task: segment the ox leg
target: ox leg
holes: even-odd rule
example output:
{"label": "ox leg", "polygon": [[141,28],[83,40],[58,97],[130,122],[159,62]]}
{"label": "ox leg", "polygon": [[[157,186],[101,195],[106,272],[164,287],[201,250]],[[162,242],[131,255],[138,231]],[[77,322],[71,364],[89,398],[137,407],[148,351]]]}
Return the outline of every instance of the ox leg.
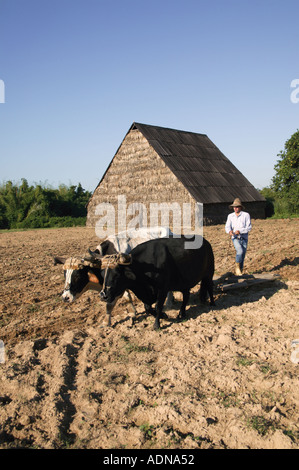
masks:
{"label": "ox leg", "polygon": [[183,291],[183,299],[181,307],[179,312],[178,319],[184,319],[186,316],[186,307],[188,303],[190,295],[190,292],[188,291]]}
{"label": "ox leg", "polygon": [[163,291],[159,291],[158,293],[156,306],[155,307],[156,312],[156,316],[153,329],[156,330],[160,329],[160,319],[163,318],[163,311],[162,311],[167,294],[167,292]]}
{"label": "ox leg", "polygon": [[165,306],[166,309],[170,309],[173,308],[174,301],[174,297],[172,292],[168,292]]}
{"label": "ox leg", "polygon": [[[111,315],[116,303],[123,294],[122,294],[116,298],[112,303],[106,305],[106,321],[105,326],[111,327]],[[133,323],[137,313],[136,309],[133,303],[133,301],[131,295],[129,291],[126,291],[128,297],[133,309],[133,313],[132,322]]]}
{"label": "ox leg", "polygon": [[156,313],[155,309],[153,309],[151,305],[145,304],[144,303],[145,311],[146,313],[154,316],[155,317],[156,317]]}
{"label": "ox leg", "polygon": [[208,283],[208,287],[207,287],[210,299],[210,305],[213,306],[215,305],[213,293],[213,289],[214,285],[213,286],[213,281],[211,278]]}
{"label": "ox leg", "polygon": [[214,290],[214,288],[213,279],[207,279],[206,282],[206,296],[208,291],[210,299],[210,305],[215,305],[213,292]]}
{"label": "ox leg", "polygon": [[111,304],[107,303],[106,308],[106,323],[103,325],[106,326],[111,327],[111,314],[118,299],[118,296]]}
{"label": "ox leg", "polygon": [[201,283],[200,292],[200,301],[203,303],[205,303],[207,299],[207,294],[209,294],[210,300],[210,305],[215,305],[213,294],[213,280],[208,278],[203,278]]}
{"label": "ox leg", "polygon": [[133,303],[132,297],[130,292],[127,289],[126,294],[128,299],[131,304],[133,311],[132,323],[133,323],[135,318],[136,318],[137,314],[137,311]]}
{"label": "ox leg", "polygon": [[[146,313],[154,316],[155,317],[157,316],[157,312],[155,308],[152,308],[152,306],[145,304],[144,303],[145,311]],[[168,319],[168,315],[164,312],[162,310],[160,318],[167,319]]]}

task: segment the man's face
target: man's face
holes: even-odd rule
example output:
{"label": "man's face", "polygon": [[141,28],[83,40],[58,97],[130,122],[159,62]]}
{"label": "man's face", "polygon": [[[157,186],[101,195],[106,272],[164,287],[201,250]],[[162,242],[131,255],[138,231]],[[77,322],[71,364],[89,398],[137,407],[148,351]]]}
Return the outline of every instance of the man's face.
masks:
{"label": "man's face", "polygon": [[241,206],[236,206],[238,207],[234,207],[234,211],[237,215],[238,214],[241,212]]}

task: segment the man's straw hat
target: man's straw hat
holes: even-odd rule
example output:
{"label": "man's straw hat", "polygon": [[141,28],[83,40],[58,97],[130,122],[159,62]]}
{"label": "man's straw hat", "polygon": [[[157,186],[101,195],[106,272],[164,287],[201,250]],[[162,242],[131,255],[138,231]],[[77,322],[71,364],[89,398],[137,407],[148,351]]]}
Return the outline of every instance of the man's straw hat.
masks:
{"label": "man's straw hat", "polygon": [[239,198],[235,198],[234,202],[229,206],[229,208],[240,207],[243,209],[244,209],[244,207],[241,202]]}

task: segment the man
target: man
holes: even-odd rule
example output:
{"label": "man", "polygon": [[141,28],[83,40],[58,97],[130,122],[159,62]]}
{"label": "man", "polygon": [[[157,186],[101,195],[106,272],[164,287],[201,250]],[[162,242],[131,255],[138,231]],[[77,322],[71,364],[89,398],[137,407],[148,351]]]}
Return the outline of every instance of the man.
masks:
{"label": "man", "polygon": [[249,213],[244,212],[244,207],[241,202],[239,198],[236,198],[232,204],[228,207],[233,208],[234,212],[228,215],[225,227],[225,231],[231,236],[236,252],[236,258],[235,273],[237,276],[241,276],[246,252],[248,243],[248,234],[251,229],[251,222]]}

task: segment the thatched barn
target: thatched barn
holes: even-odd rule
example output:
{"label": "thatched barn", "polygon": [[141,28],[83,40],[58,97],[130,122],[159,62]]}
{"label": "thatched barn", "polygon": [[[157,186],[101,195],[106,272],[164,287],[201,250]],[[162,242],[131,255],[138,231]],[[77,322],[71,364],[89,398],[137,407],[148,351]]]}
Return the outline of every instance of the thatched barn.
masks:
{"label": "thatched barn", "polygon": [[[117,207],[120,195],[125,196],[126,204],[139,203],[144,204],[148,211],[150,203],[188,203],[194,204],[198,202],[203,204],[203,212],[204,224],[215,224],[225,222],[227,215],[231,211],[228,207],[237,196],[241,199],[252,218],[265,218],[265,199],[246,178],[229,160],[206,135],[137,123],[133,123],[122,142],[94,192],[87,206],[87,226],[96,226],[98,216],[96,208],[100,204],[109,203]],[[147,214],[148,220],[149,227],[149,214]]]}

